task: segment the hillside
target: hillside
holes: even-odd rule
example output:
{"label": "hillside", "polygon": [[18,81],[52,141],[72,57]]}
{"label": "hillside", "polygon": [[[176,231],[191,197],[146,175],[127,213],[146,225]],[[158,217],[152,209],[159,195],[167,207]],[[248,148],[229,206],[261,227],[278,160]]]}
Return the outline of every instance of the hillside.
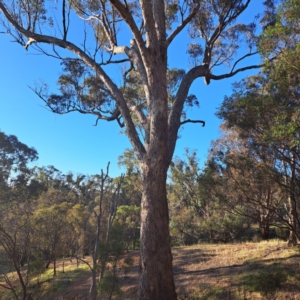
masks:
{"label": "hillside", "polygon": [[[179,300],[188,299],[217,299],[286,299],[293,300],[300,299],[300,279],[299,260],[300,254],[298,248],[289,248],[285,242],[279,241],[271,241],[267,242],[224,245],[212,245],[208,244],[173,248],[174,262],[174,274]],[[55,281],[51,280],[51,269],[42,275],[41,280],[49,277],[50,281],[43,284],[44,287],[37,299],[86,299],[89,289],[90,274],[86,265],[81,262],[78,266],[74,260],[64,260],[64,274],[62,260],[58,266],[58,275]],[[135,251],[129,253],[133,260],[133,265],[125,277],[123,270],[119,270],[119,281],[122,293],[114,299],[137,299],[137,287],[139,252]],[[0,289],[1,299],[13,299],[7,293]],[[102,299],[107,299],[104,295]]]}

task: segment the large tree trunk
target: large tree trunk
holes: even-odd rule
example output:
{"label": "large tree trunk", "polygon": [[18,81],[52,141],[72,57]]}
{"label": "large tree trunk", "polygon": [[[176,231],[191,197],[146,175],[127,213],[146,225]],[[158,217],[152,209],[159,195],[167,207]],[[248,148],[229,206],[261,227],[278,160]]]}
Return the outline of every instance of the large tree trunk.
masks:
{"label": "large tree trunk", "polygon": [[262,223],[264,224],[260,224],[260,232],[261,230],[262,239],[267,241],[269,238],[270,232],[269,228],[270,230],[269,226],[270,227],[268,223]]}
{"label": "large tree trunk", "polygon": [[141,208],[141,226],[140,277],[139,286],[140,294],[140,299],[156,300],[161,299],[171,299],[173,300],[177,298],[173,277],[172,264],[172,256],[170,244],[168,207],[166,193],[166,167],[156,164],[156,168],[147,168],[143,173],[143,194]]}

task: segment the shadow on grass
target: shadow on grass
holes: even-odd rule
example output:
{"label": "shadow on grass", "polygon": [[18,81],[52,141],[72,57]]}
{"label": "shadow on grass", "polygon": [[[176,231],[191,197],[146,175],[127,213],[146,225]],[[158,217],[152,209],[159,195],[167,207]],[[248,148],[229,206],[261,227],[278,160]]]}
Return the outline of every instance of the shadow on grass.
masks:
{"label": "shadow on grass", "polygon": [[[299,292],[300,278],[299,263],[295,263],[295,257],[297,260],[300,256],[298,253],[285,258],[268,259],[253,261],[248,261],[243,264],[209,268],[200,270],[181,271],[177,279],[175,274],[177,286],[183,287],[179,294],[183,295],[178,299],[197,299],[201,300],[210,299],[258,299],[253,297],[253,294],[259,294],[263,296],[263,299],[267,299],[276,300],[279,292],[288,293],[294,293]],[[189,291],[190,295],[185,295],[185,289]],[[283,298],[286,299],[300,299],[300,298]],[[193,288],[189,285],[193,282]],[[215,282],[212,284],[209,282]],[[190,292],[192,289],[193,293]]]}
{"label": "shadow on grass", "polygon": [[174,249],[176,250],[173,250],[174,257],[174,261],[173,266],[174,264],[173,270],[174,274],[179,274],[177,273],[183,274],[186,272],[185,269],[186,266],[189,265],[207,262],[215,257],[216,255],[212,253],[211,254],[203,251],[204,250],[198,249],[192,249],[184,250],[183,252],[179,251],[175,251],[178,249]]}

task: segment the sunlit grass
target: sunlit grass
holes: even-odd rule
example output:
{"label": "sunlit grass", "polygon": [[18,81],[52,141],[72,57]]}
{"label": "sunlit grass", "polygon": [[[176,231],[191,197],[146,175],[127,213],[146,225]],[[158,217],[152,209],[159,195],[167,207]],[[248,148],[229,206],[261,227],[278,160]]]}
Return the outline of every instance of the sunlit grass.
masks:
{"label": "sunlit grass", "polygon": [[[87,264],[81,262],[77,265],[76,261],[71,262],[68,260],[66,265],[63,267],[61,259],[57,263],[56,274],[53,278],[54,272],[52,265],[47,269],[43,268],[40,273],[33,276],[29,276],[29,280],[28,285],[29,290],[35,293],[38,293],[39,297],[45,297],[55,291],[57,293],[67,285],[71,284],[75,278],[83,273],[89,273],[89,268]],[[13,283],[17,290],[21,290],[17,285],[19,284],[17,274],[16,272],[8,272],[6,274]],[[0,299],[10,299],[11,291],[1,288],[0,289]],[[4,278],[0,279],[0,283],[5,284]],[[1,273],[4,269],[0,269]]]}

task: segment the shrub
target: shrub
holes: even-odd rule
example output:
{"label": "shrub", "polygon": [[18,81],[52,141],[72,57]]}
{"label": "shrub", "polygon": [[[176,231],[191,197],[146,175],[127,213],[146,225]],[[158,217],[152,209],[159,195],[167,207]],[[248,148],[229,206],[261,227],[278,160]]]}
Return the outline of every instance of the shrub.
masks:
{"label": "shrub", "polygon": [[269,300],[273,300],[277,298],[277,295],[282,286],[286,281],[287,279],[287,275],[281,271],[276,271],[278,272],[260,272],[257,276],[255,282],[256,287],[255,285],[257,291],[261,293],[263,297]]}

